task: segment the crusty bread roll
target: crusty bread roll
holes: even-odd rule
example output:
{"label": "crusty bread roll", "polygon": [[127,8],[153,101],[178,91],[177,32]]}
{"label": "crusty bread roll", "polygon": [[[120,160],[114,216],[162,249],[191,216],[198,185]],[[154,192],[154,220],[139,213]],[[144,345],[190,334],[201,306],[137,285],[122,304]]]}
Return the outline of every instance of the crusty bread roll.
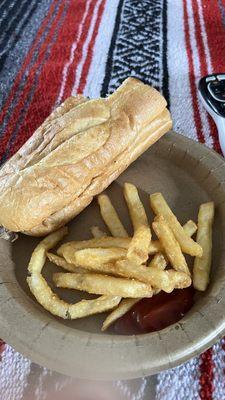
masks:
{"label": "crusty bread roll", "polygon": [[92,201],[93,197],[102,191],[114,180],[141,154],[171,128],[171,118],[166,106],[166,101],[155,89],[133,78],[127,78],[117,91],[106,99],[89,100],[81,96],[71,97],[53,112],[25,144],[3,167],[0,172],[0,224],[10,231],[21,232],[35,236],[42,236],[60,227],[70,220],[79,213]]}

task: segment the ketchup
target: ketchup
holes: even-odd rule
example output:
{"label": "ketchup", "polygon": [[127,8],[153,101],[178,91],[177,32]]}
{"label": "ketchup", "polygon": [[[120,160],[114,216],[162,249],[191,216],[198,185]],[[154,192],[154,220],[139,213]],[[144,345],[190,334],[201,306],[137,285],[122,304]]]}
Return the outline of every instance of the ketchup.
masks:
{"label": "ketchup", "polygon": [[161,292],[151,298],[146,298],[141,300],[129,311],[115,322],[114,327],[114,331],[118,334],[135,334],[146,333],[160,330],[179,321],[190,309],[194,303],[194,290],[192,286],[184,289],[175,290],[171,293]]}

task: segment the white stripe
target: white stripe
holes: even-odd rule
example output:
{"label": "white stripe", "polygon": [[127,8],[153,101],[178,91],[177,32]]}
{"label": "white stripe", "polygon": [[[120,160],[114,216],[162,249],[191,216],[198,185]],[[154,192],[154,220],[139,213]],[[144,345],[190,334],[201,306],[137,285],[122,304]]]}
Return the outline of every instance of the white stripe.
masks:
{"label": "white stripe", "polygon": [[200,22],[202,38],[203,40],[205,54],[206,58],[207,68],[207,73],[210,74],[212,73],[212,69],[211,58],[208,43],[207,37],[204,20],[203,13],[202,5],[202,1],[201,0],[197,0],[199,13]]}
{"label": "white stripe", "polygon": [[68,71],[68,70],[70,66],[73,62],[78,43],[80,39],[82,32],[84,24],[84,22],[88,14],[90,5],[91,4],[91,0],[87,1],[86,2],[85,11],[80,25],[79,26],[78,33],[76,38],[71,47],[70,56],[69,60],[65,65],[63,69],[62,78],[62,83],[61,85],[59,94],[55,104],[55,106],[59,105],[63,97],[64,92],[67,79]]}
{"label": "white stripe", "polygon": [[199,358],[196,357],[178,367],[162,372],[157,375],[157,379],[156,394],[155,400],[188,400],[186,399],[195,400],[199,400]]}
{"label": "white stripe", "polygon": [[114,385],[122,397],[120,395],[119,398],[126,400],[140,400],[149,399],[149,391],[147,390],[149,381],[152,378],[141,378],[139,379],[127,381],[121,381],[119,380],[114,382]]}
{"label": "white stripe", "polygon": [[225,398],[225,352],[223,348],[222,347],[225,343],[224,339],[223,338],[220,342],[213,346],[213,352],[214,372],[214,379],[213,384],[214,388],[213,395],[213,400],[221,400]]}
{"label": "white stripe", "polygon": [[100,93],[105,74],[105,70],[108,57],[108,53],[115,23],[116,16],[119,0],[115,0],[112,2],[111,0],[107,0],[101,21],[93,50],[93,55],[87,79],[86,85],[84,89],[84,95],[89,96],[92,98],[96,98],[100,96]]}
{"label": "white stripe", "polygon": [[98,0],[98,1],[94,9],[93,17],[92,18],[91,23],[86,40],[82,49],[82,57],[77,67],[76,75],[74,85],[72,91],[72,95],[76,94],[79,86],[82,72],[84,64],[86,60],[87,52],[89,44],[92,38],[94,29],[98,14],[98,12],[100,5],[103,0]]}
{"label": "white stripe", "polygon": [[[200,70],[200,58],[198,53],[197,44],[195,33],[195,28],[193,11],[191,2],[187,1],[188,20],[190,36],[190,44],[191,42],[194,69],[195,81],[196,88],[197,88],[198,82],[201,77]],[[203,129],[203,133],[205,141],[205,142],[209,147],[213,147],[213,141],[211,136],[210,135],[210,129],[207,117],[207,114],[199,98],[200,97],[197,98],[198,104],[199,112]]]}
{"label": "white stripe", "polygon": [[194,122],[193,108],[192,104],[190,87],[189,76],[188,59],[186,51],[185,35],[184,30],[184,23],[183,6],[181,0],[168,0],[168,59],[169,81],[170,102],[171,104],[170,108],[172,116],[174,130],[187,136],[197,141],[197,134]]}
{"label": "white stripe", "polygon": [[30,371],[31,362],[20,354],[14,351],[8,344],[2,356],[2,360],[0,364],[0,395],[1,400],[22,400],[23,396],[24,390],[27,384],[27,377]]}

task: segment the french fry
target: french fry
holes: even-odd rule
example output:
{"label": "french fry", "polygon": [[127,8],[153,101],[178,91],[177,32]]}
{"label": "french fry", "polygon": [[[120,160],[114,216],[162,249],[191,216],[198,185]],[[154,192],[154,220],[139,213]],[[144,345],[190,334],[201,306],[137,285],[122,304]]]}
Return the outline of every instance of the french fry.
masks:
{"label": "french fry", "polygon": [[85,272],[85,269],[82,269],[72,264],[67,262],[63,257],[61,257],[49,252],[47,252],[47,257],[49,260],[50,261],[58,266],[62,267],[64,269],[67,271],[72,272]]}
{"label": "french fry", "polygon": [[[74,254],[75,251],[87,248],[94,248],[101,247],[99,248],[117,247],[121,248],[128,249],[132,239],[128,237],[124,238],[107,236],[107,237],[96,238],[82,241],[73,241],[63,244],[58,248],[57,252],[58,256],[63,256],[64,258],[67,253],[67,257],[71,257],[71,254]],[[162,250],[162,246],[158,240],[150,241],[148,252],[150,254],[154,254]]]}
{"label": "french fry", "polygon": [[139,195],[137,189],[134,185],[129,183],[125,183],[124,186],[124,195],[128,208],[134,229],[134,231],[138,229],[139,227],[144,225],[148,227],[148,221],[144,207],[139,197]]}
{"label": "french fry", "polygon": [[125,183],[124,188],[124,195],[129,211],[132,222],[134,229],[134,234],[128,249],[127,258],[138,265],[144,263],[148,258],[149,248],[151,240],[151,233],[146,213],[143,205],[141,201],[136,187],[129,183]]}
{"label": "french fry", "polygon": [[208,285],[209,281],[209,277],[211,268],[212,250],[212,228],[214,217],[214,202],[209,202],[201,205],[199,209],[198,218],[197,244],[198,242],[203,250],[203,255],[200,259],[196,257],[194,261],[193,276],[193,284],[196,290],[205,291]]}
{"label": "french fry", "polygon": [[62,273],[54,273],[53,276],[53,280],[56,286],[59,287],[74,289],[89,292],[87,293],[115,296],[119,296],[127,298],[152,297],[152,290],[151,286],[141,282],[137,281],[103,275],[96,274],[92,274]]}
{"label": "french fry", "polygon": [[[197,230],[197,226],[194,221],[190,220],[183,225],[183,229],[184,229],[187,235],[191,237]],[[149,247],[149,255],[152,255],[156,253],[164,251],[159,241],[157,240],[152,240]]]}
{"label": "french fry", "polygon": [[197,230],[198,227],[197,226],[195,222],[191,220],[189,220],[183,225],[183,229],[188,236],[191,237],[192,237]]}
{"label": "french fry", "polygon": [[159,289],[160,289],[168,293],[172,292],[176,288],[184,288],[190,286],[191,280],[190,276],[185,273],[172,270],[164,271],[157,268],[148,268],[145,266],[132,264],[129,260],[120,260],[116,262],[116,271],[118,275],[131,279],[135,279]]}
{"label": "french fry", "polygon": [[37,272],[37,273],[41,273],[41,271],[45,263],[46,259],[46,252],[52,248],[55,247],[58,242],[68,233],[68,229],[67,227],[63,227],[44,238],[36,247],[33,252],[28,266],[28,270],[31,274]]}
{"label": "french fry", "polygon": [[119,217],[108,196],[104,194],[98,196],[98,205],[99,203],[101,215],[104,221],[112,235],[116,237],[127,237],[128,235],[124,227],[119,218]]}
{"label": "french fry", "polygon": [[51,289],[42,275],[41,276],[42,269],[46,260],[46,253],[53,247],[67,234],[68,230],[67,228],[62,228],[57,231],[49,235],[39,243],[33,252],[29,264],[29,271],[31,275],[27,277],[27,283],[32,293],[38,302],[40,304],[48,311],[55,315],[65,319],[73,319],[80,318],[110,310],[116,307],[121,300],[121,296],[102,296],[93,300],[83,300],[75,304],[69,304],[59,298]]}
{"label": "french fry", "polygon": [[114,309],[119,303],[121,301],[121,297],[119,296],[102,296],[92,300],[82,300],[78,302],[75,304],[70,304],[69,307],[67,314],[68,318],[73,319],[77,319],[104,312]]}
{"label": "french fry", "polygon": [[100,238],[105,237],[107,236],[105,232],[104,232],[97,226],[92,226],[91,228],[91,232],[94,238]]}
{"label": "french fry", "polygon": [[154,256],[148,265],[149,268],[156,268],[161,270],[165,270],[166,267],[168,263],[164,255],[161,252],[154,255]]}
{"label": "french fry", "polygon": [[103,323],[102,328],[101,330],[104,331],[108,329],[117,319],[121,317],[129,311],[136,303],[140,301],[140,299],[135,299],[125,298],[127,299],[123,299],[120,303],[107,317]]}
{"label": "french fry", "polygon": [[81,265],[78,267],[73,264],[68,263],[66,260],[61,257],[57,256],[54,255],[56,254],[50,253],[48,251],[47,256],[50,261],[51,261],[57,265],[60,266],[69,272],[77,272],[81,273],[92,272],[98,273],[106,275],[120,276],[119,272],[118,274],[118,269],[114,263],[105,263],[87,262],[87,263],[82,259]]}
{"label": "french fry", "polygon": [[154,230],[161,243],[168,258],[170,262],[174,269],[181,272],[184,272],[190,276],[190,272],[183,254],[182,254],[180,246],[174,235],[172,231],[165,220],[163,216],[158,215],[152,224]]}
{"label": "french fry", "polygon": [[[155,254],[148,266],[151,268],[158,268],[162,270],[164,270],[166,267],[168,263],[168,262],[163,253],[159,252],[160,253]],[[185,223],[183,227],[183,228],[186,233],[191,237],[197,230],[197,225],[191,220],[190,220]]]}
{"label": "french fry", "polygon": [[162,215],[166,221],[172,231],[182,250],[184,252],[192,256],[202,257],[202,250],[201,246],[192,239],[188,235],[183,228],[169,207],[161,193],[155,193],[150,196],[150,203],[152,208],[156,215]]}
{"label": "french fry", "polygon": [[149,255],[152,255],[157,253],[161,251],[162,251],[162,247],[159,241],[160,240],[151,240],[149,247],[149,252],[148,250]]}
{"label": "french fry", "polygon": [[70,304],[64,301],[57,296],[51,289],[41,274],[35,273],[26,279],[32,293],[38,302],[40,304],[48,311],[53,314],[64,319],[74,319],[81,318],[113,309],[118,305],[121,300],[121,296],[102,296],[96,299],[92,300],[83,300],[79,302],[74,304]]}
{"label": "french fry", "polygon": [[78,266],[90,267],[94,266],[93,267],[97,264],[103,264],[107,263],[126,257],[127,251],[127,250],[121,248],[113,247],[111,248],[94,248],[78,250],[79,251],[75,252],[73,257],[69,259],[67,257],[65,261],[70,262]]}
{"label": "french fry", "polygon": [[[57,253],[58,255],[69,258],[75,251],[88,248],[103,248],[116,247],[126,249],[130,246],[131,238],[126,237],[126,238],[115,237],[109,236],[105,236],[107,237],[96,238],[80,241],[73,241],[63,244],[58,248]],[[154,247],[158,248],[157,245]]]}
{"label": "french fry", "polygon": [[150,230],[148,226],[142,225],[134,232],[134,235],[130,243],[127,253],[127,258],[138,265],[142,264],[146,262],[148,258],[148,253],[151,240],[151,234]]}
{"label": "french fry", "polygon": [[92,272],[107,275],[120,276],[117,271],[116,266],[114,263],[96,263],[88,262],[84,264],[86,265],[81,265],[78,267],[76,267],[76,270],[69,272],[79,272],[81,273]]}

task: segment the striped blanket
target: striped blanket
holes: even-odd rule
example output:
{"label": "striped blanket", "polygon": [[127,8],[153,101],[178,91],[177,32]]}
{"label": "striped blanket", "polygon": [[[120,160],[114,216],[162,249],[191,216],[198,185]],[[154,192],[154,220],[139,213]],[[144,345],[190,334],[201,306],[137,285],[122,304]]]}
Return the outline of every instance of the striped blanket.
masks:
{"label": "striped blanket", "polygon": [[[225,0],[46,0],[0,0],[0,164],[7,160],[21,146],[48,115],[54,107],[71,94],[83,93],[87,96],[96,97],[110,93],[128,76],[135,76],[159,89],[167,99],[174,123],[175,130],[220,152],[216,129],[213,122],[204,110],[197,96],[197,82],[202,75],[214,72],[225,72]],[[89,394],[89,398],[148,400],[225,399],[225,345],[223,340],[200,356],[172,370],[165,371],[152,378],[146,378],[129,382],[115,382],[104,388],[104,396]],[[0,400],[67,399],[67,389],[71,384],[71,380],[36,365],[16,352],[9,346],[1,342],[0,383]]]}

